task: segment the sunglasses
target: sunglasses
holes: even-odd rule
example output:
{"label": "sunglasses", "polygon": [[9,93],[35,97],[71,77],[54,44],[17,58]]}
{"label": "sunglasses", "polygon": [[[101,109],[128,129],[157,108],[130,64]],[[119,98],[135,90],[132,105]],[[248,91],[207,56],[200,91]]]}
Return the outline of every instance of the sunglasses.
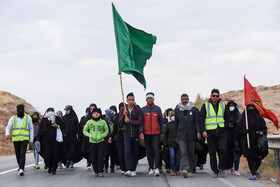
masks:
{"label": "sunglasses", "polygon": [[219,98],[219,95],[212,95],[212,97],[216,97]]}

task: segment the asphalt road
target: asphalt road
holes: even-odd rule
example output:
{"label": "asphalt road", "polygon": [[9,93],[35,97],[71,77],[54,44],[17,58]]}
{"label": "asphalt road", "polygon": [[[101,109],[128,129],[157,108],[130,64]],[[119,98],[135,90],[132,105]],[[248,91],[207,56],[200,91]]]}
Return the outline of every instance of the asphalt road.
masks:
{"label": "asphalt road", "polygon": [[[18,176],[17,167],[15,156],[0,158],[0,187],[14,187],[18,186],[31,187],[35,186],[38,187],[76,187],[85,186],[108,187],[114,186],[115,187],[152,187],[169,187],[192,186],[201,187],[199,186],[210,187],[259,187],[263,186],[268,187],[280,186],[273,182],[268,180],[262,180],[252,181],[248,180],[248,174],[242,173],[240,178],[229,174],[226,175],[226,178],[212,178],[212,173],[208,164],[206,164],[204,170],[198,170],[194,176],[190,178],[184,178],[181,176],[170,176],[170,174],[163,174],[159,177],[153,177],[147,175],[148,170],[147,159],[145,158],[139,161],[137,169],[138,177],[132,177],[120,176],[120,170],[116,170],[116,173],[112,174],[105,174],[105,177],[101,178],[92,176],[92,171],[87,169],[85,159],[75,165],[74,169],[71,171],[67,169],[57,169],[57,175],[49,175],[46,170],[43,169],[43,163],[40,163],[41,169],[37,170],[32,167],[34,159],[32,153],[27,155],[26,170],[24,177]],[[41,157],[39,161],[42,161]]]}

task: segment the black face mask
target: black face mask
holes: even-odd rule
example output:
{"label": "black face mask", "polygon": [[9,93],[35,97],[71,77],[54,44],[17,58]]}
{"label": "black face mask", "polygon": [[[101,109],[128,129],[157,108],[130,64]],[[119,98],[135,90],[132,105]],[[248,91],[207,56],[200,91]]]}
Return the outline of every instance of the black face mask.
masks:
{"label": "black face mask", "polygon": [[34,123],[38,122],[38,118],[32,118],[32,122]]}
{"label": "black face mask", "polygon": [[97,118],[92,117],[93,120],[95,121],[99,121],[101,117],[101,116]]}
{"label": "black face mask", "polygon": [[24,110],[17,110],[17,115],[19,118],[23,118],[24,116]]}

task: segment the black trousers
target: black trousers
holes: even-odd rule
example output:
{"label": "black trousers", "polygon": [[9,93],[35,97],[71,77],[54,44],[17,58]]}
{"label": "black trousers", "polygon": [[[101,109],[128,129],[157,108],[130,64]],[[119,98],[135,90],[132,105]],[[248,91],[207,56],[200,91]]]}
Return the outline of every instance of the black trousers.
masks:
{"label": "black trousers", "polygon": [[208,144],[208,149],[210,157],[210,163],[211,169],[214,173],[218,173],[219,172],[217,164],[217,160],[216,153],[218,153],[219,159],[219,169],[221,170],[225,170],[226,168],[226,163],[227,145],[226,136],[210,136],[207,138]]}
{"label": "black trousers", "polygon": [[27,141],[15,141],[17,142],[13,142],[15,150],[16,157],[19,168],[20,169],[24,170],[25,166],[26,154],[27,146],[29,142]]}
{"label": "black trousers", "polygon": [[261,164],[262,159],[261,158],[253,157],[247,157],[247,160],[249,168],[252,174],[252,175],[256,175],[256,172],[259,168]]}
{"label": "black trousers", "polygon": [[160,167],[160,154],[159,150],[160,146],[160,134],[156,134],[154,135],[144,135],[145,146],[146,148],[148,161],[149,165],[149,169],[155,169]]}
{"label": "black trousers", "polygon": [[125,162],[124,153],[125,155],[124,146],[124,138],[123,134],[118,134],[117,137],[116,142],[117,140],[117,148],[119,161],[120,167],[122,171],[127,171]]}
{"label": "black trousers", "polygon": [[93,169],[95,173],[103,173],[104,161],[104,153],[105,145],[104,140],[103,142],[97,143],[90,143],[90,153],[91,153]]}
{"label": "black trousers", "polygon": [[67,161],[71,161],[74,160],[75,153],[77,140],[75,136],[71,137],[67,137],[66,142],[65,140],[64,144],[66,151],[66,152],[67,156],[66,154]]}
{"label": "black trousers", "polygon": [[116,166],[117,158],[116,145],[115,143],[105,143],[105,157],[104,155],[105,169],[107,170],[109,166],[109,156],[110,158],[110,169],[114,169],[115,164]]}
{"label": "black trousers", "polygon": [[60,159],[61,149],[61,143],[59,143],[55,140],[53,141],[48,141],[44,142],[43,140],[42,144],[44,145],[45,161],[45,162],[51,171],[54,173],[56,172],[57,166]]}

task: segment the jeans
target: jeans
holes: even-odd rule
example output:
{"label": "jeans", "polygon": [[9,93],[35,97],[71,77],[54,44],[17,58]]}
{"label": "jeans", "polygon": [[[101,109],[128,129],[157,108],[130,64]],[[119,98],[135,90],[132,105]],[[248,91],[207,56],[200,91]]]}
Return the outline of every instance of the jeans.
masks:
{"label": "jeans", "polygon": [[242,154],[240,151],[238,151],[234,150],[234,165],[235,171],[238,171],[239,169],[240,158]]}
{"label": "jeans", "polygon": [[169,147],[170,161],[170,165],[172,170],[175,171],[179,171],[180,169],[180,157],[181,155],[180,150],[179,148],[175,149],[171,147]]}
{"label": "jeans", "polygon": [[160,145],[160,134],[155,134],[153,135],[144,135],[144,139],[147,153],[147,156],[149,164],[149,169],[159,169],[160,165],[160,151],[159,153]]}
{"label": "jeans", "polygon": [[139,145],[138,138],[136,137],[131,137],[124,135],[124,141],[125,155],[125,159],[126,169],[130,171],[135,171],[137,166],[138,161]]}
{"label": "jeans", "polygon": [[38,164],[39,166],[39,154],[37,149],[35,148],[33,152],[34,154],[34,158],[36,167]]}

